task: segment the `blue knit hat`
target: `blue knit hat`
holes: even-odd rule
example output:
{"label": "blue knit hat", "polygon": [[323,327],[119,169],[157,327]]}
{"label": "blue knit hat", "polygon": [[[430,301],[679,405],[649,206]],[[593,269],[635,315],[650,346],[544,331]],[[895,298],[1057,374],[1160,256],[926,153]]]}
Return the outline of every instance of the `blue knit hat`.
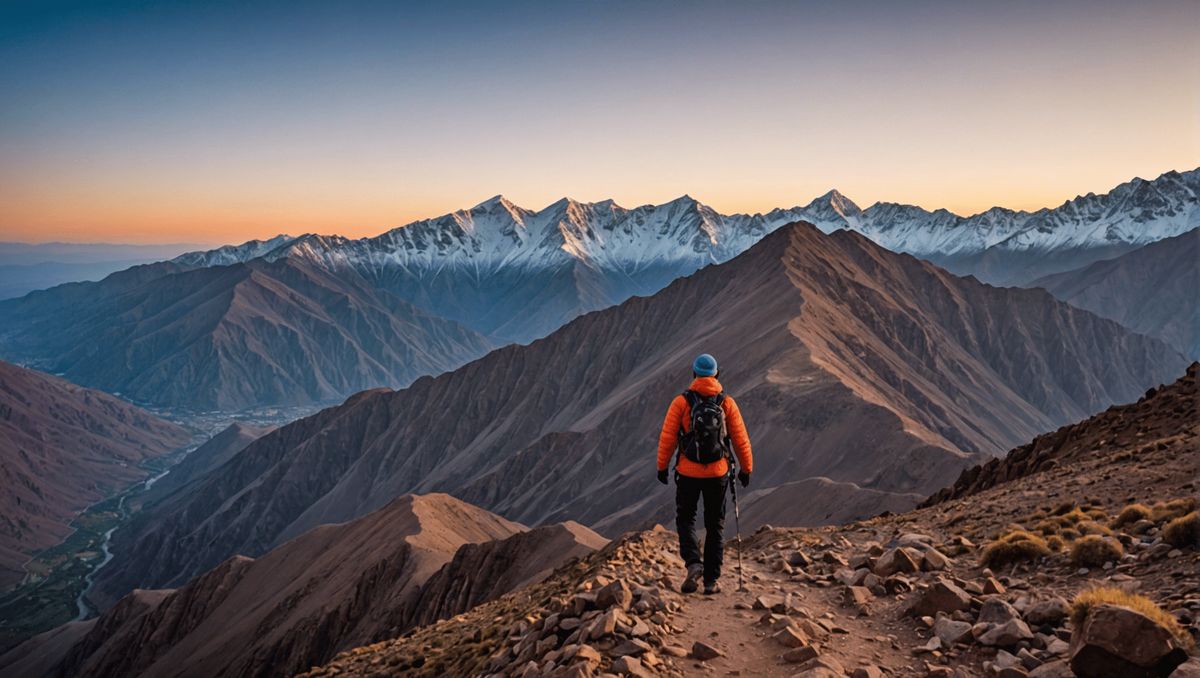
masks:
{"label": "blue knit hat", "polygon": [[694,360],[692,367],[693,373],[699,376],[708,377],[716,375],[718,371],[718,365],[716,359],[709,354],[702,354]]}

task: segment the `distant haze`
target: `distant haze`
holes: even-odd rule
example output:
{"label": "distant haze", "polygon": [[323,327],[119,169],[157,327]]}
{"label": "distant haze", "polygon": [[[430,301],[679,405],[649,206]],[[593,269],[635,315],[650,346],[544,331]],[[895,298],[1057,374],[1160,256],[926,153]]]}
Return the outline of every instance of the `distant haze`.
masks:
{"label": "distant haze", "polygon": [[438,3],[413,10],[404,3],[77,3],[0,7],[0,241],[227,242],[309,231],[362,237],[503,193],[517,203],[539,208],[565,195],[587,202],[611,197],[628,206],[662,202],[687,192],[728,214],[804,203],[834,186],[862,203],[897,201],[968,214],[996,205],[1028,209],[1056,205],[1078,194],[1105,191],[1130,178],[1195,167],[1200,156],[1200,93],[1194,76],[1200,59],[1200,2],[1044,2],[919,2],[785,3]]}

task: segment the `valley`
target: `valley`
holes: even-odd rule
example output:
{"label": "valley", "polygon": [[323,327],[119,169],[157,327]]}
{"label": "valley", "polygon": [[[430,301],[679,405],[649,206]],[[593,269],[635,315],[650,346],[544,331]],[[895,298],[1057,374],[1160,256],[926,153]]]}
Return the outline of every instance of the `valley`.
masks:
{"label": "valley", "polygon": [[186,458],[235,421],[256,430],[265,430],[311,413],[310,407],[290,408],[273,407],[235,412],[176,412],[158,409],[148,411],[160,419],[173,423],[192,433],[192,444],[159,457],[144,461],[139,466],[146,479],[84,508],[69,524],[70,532],[63,541],[33,554],[22,567],[22,579],[0,593],[0,648],[8,649],[32,636],[74,619],[81,620],[95,617],[101,611],[87,598],[97,573],[112,560],[112,535],[128,523],[147,500],[157,496],[150,491]]}

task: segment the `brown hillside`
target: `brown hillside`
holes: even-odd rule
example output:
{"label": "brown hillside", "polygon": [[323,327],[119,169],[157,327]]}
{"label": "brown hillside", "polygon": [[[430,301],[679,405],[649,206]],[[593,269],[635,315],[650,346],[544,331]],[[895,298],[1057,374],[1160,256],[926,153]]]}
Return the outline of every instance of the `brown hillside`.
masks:
{"label": "brown hillside", "polygon": [[24,576],[22,566],[33,552],[54,545],[71,533],[70,522],[79,511],[148,475],[138,464],[184,445],[191,437],[185,430],[113,396],[80,387],[49,375],[0,361],[0,590],[16,583]]}

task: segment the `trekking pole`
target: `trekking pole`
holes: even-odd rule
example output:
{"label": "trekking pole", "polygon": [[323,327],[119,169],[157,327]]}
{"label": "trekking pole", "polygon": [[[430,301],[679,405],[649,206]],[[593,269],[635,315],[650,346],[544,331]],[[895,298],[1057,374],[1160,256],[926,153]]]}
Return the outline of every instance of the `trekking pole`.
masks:
{"label": "trekking pole", "polygon": [[735,512],[735,525],[737,549],[739,583],[737,591],[744,592],[748,591],[744,584],[744,571],[742,557],[742,546],[740,534],[740,515],[737,498],[736,479],[731,466],[731,471],[729,475],[729,480]]}

